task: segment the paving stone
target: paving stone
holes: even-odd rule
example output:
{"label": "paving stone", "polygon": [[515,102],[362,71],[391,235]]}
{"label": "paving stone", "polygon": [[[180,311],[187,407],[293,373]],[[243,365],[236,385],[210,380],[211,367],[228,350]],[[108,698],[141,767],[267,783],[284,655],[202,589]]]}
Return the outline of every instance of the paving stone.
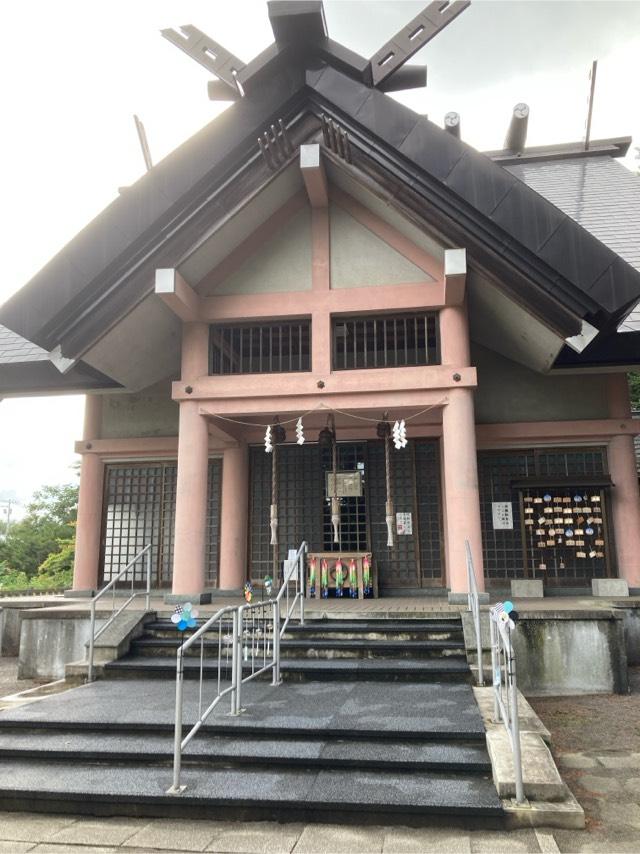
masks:
{"label": "paving stone", "polygon": [[638,848],[638,832],[621,833],[609,833],[580,831],[554,830],[554,834],[560,851],[575,854],[582,854],[582,852],[602,852],[602,854],[632,854],[637,854]]}
{"label": "paving stone", "polygon": [[61,830],[51,837],[51,842],[56,844],[83,845],[99,845],[107,841],[113,846],[119,846],[134,834],[148,825],[148,819],[129,819],[125,818],[93,820],[80,818],[72,825]]}
{"label": "paving stone", "polygon": [[0,840],[0,854],[22,854],[25,852],[31,851],[34,847],[34,842],[5,841]]}
{"label": "paving stone", "polygon": [[223,852],[231,854],[288,854],[292,851],[304,828],[304,824],[281,824],[269,822],[258,822],[254,823],[240,822],[217,834],[206,850],[212,852]]}
{"label": "paving stone", "polygon": [[606,794],[614,792],[619,792],[621,788],[621,783],[615,778],[592,774],[586,774],[580,777],[580,785],[584,788],[593,793],[601,793]]}
{"label": "paving stone", "polygon": [[541,854],[559,854],[560,850],[558,846],[553,833],[549,830],[534,829],[534,832]]}
{"label": "paving stone", "polygon": [[455,854],[470,854],[471,848],[469,834],[462,831],[458,832],[442,828],[411,828],[400,827],[386,830],[383,846],[383,854],[435,854],[455,852]]}
{"label": "paving stone", "polygon": [[41,842],[49,840],[58,832],[76,821],[76,817],[34,815],[26,813],[4,813],[0,818],[0,840],[9,841]]}
{"label": "paving stone", "polygon": [[625,790],[636,796],[634,800],[640,800],[640,777],[629,777],[631,778],[621,779],[621,782]]}
{"label": "paving stone", "polygon": [[149,822],[123,843],[123,847],[133,847],[145,849],[157,849],[173,851],[204,851],[213,840],[221,829],[226,830],[229,823],[191,821],[184,819],[162,819]]}
{"label": "paving stone", "polygon": [[600,812],[602,820],[614,831],[626,827],[640,830],[640,805],[632,803],[609,802],[605,801],[600,803]]}
{"label": "paving stone", "polygon": [[533,830],[514,830],[510,831],[475,831],[471,833],[471,854],[476,854],[480,852],[508,852],[508,854],[515,854],[515,852],[539,852],[540,849]]}
{"label": "paving stone", "polygon": [[36,847],[31,849],[36,854],[116,854],[120,849],[116,847],[79,846],[63,844],[57,845],[50,842],[46,842],[37,845]]}
{"label": "paving stone", "polygon": [[588,769],[597,767],[598,763],[595,758],[579,753],[563,753],[558,756],[558,763],[568,768],[581,769]]}
{"label": "paving stone", "polygon": [[640,754],[636,753],[629,753],[631,754],[602,755],[598,755],[597,759],[605,768],[620,769],[628,768],[640,770]]}
{"label": "paving stone", "polygon": [[362,828],[337,825],[312,824],[306,826],[293,850],[294,854],[381,854],[383,847],[385,833],[383,828]]}

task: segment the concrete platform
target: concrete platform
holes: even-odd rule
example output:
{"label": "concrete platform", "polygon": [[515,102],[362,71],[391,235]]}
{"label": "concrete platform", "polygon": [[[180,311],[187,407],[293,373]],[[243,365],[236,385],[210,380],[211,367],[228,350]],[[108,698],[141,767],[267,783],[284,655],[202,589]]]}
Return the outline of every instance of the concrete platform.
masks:
{"label": "concrete platform", "polygon": [[[395,683],[382,686],[376,683],[352,682],[284,684],[280,686],[253,682],[243,687],[242,702],[247,711],[238,717],[228,716],[228,706],[223,702],[214,711],[204,727],[208,731],[251,731],[265,733],[322,733],[334,736],[400,734],[404,737],[429,738],[447,737],[484,739],[485,728],[470,686],[456,683]],[[17,709],[0,711],[0,731],[39,724],[43,729],[57,728],[100,729],[112,732],[130,730],[166,731],[174,722],[174,680],[125,680],[95,682]],[[195,722],[198,699],[197,684],[185,682],[184,722],[188,724]]]}

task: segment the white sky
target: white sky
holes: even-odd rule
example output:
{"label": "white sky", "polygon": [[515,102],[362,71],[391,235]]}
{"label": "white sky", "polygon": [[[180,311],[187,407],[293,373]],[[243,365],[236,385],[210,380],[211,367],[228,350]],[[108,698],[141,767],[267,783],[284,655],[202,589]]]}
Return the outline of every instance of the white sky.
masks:
{"label": "white sky", "polygon": [[[207,71],[159,36],[159,29],[192,22],[247,62],[273,40],[264,0],[107,0],[23,0],[2,3],[3,47],[0,56],[3,131],[1,135],[3,275],[0,279],[0,303],[18,289],[117,195],[117,188],[135,181],[144,169],[131,114],[138,113],[145,125],[155,163],[224,109],[206,98]],[[399,99],[441,125],[444,114],[451,109],[461,113],[463,139],[481,150],[501,147],[513,104],[525,100],[531,107],[528,142],[534,146],[583,138],[590,62],[599,59],[592,138],[629,135],[640,145],[639,73],[640,67],[640,2],[498,2],[477,0],[413,60],[428,64],[428,89],[400,94]],[[73,441],[81,436],[83,397],[58,397],[0,402],[0,505],[9,495],[23,501],[41,484],[73,481]],[[425,6],[427,2],[324,0],[330,37],[368,57]]]}

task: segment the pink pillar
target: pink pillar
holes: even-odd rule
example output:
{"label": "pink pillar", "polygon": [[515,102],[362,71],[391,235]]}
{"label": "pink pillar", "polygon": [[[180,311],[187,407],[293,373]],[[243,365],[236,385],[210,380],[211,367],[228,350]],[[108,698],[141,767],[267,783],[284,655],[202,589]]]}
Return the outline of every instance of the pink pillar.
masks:
{"label": "pink pillar", "polygon": [[[609,443],[608,454],[609,471],[613,482],[613,488],[611,492],[611,507],[619,576],[627,581],[630,588],[640,588],[640,499],[633,436],[619,435],[612,438]],[[609,408],[611,418],[627,419],[631,416],[628,384],[626,374],[620,373],[609,375]]]}
{"label": "pink pillar", "polygon": [[241,588],[247,577],[248,498],[248,479],[249,475],[248,456],[248,447],[244,442],[235,447],[224,450],[222,476],[220,553],[219,574],[219,588],[225,590],[236,590]]}
{"label": "pink pillar", "polygon": [[[451,388],[448,394],[449,401],[443,409],[442,469],[444,509],[443,516],[448,583],[451,593],[465,593],[468,589],[466,562],[465,539],[470,543],[478,591],[484,591],[484,579],[477,466],[477,458],[473,390],[469,388]],[[466,304],[443,307],[439,314],[442,364],[458,367],[470,366],[470,347]]]}
{"label": "pink pillar", "polygon": [[470,542],[478,591],[484,591],[484,579],[476,450],[473,390],[468,388],[450,389],[448,396],[449,400],[443,411],[443,458],[444,492],[446,505],[445,520],[446,553],[448,558],[448,583],[452,593],[467,593],[468,587],[465,552],[465,538]]}
{"label": "pink pillar", "polygon": [[458,306],[445,307],[439,311],[439,318],[442,364],[463,367],[471,365],[467,313],[465,304]]}
{"label": "pink pillar", "polygon": [[198,401],[184,400],[180,404],[178,456],[173,573],[172,594],[196,597],[204,591],[207,519],[208,467],[208,432],[206,419],[200,415]]}
{"label": "pink pillar", "polygon": [[[74,591],[88,591],[97,589],[100,559],[103,492],[104,465],[99,456],[87,451],[82,458],[80,477],[73,584]],[[90,440],[100,438],[102,412],[102,397],[95,395],[87,395],[85,402],[85,414],[83,436],[84,446],[92,444]]]}

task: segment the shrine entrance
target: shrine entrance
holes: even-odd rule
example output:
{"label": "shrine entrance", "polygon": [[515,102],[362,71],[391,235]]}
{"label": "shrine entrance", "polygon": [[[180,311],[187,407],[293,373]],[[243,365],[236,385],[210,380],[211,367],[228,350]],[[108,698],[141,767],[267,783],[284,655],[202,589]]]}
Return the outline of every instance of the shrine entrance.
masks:
{"label": "shrine entrance", "polygon": [[[337,442],[338,491],[340,506],[339,542],[335,543],[331,521],[332,467],[331,450],[318,444],[282,445],[278,451],[278,564],[287,557],[287,551],[306,539],[310,551],[338,553],[370,552],[376,565],[380,594],[443,586],[440,468],[437,440],[411,440],[403,450],[394,452],[391,473],[395,517],[394,546],[388,548],[385,515],[386,487],[384,449],[382,441]],[[270,544],[269,511],[271,496],[271,458],[261,445],[250,449],[250,493],[249,554],[251,577],[255,580],[273,573],[273,556]]]}

